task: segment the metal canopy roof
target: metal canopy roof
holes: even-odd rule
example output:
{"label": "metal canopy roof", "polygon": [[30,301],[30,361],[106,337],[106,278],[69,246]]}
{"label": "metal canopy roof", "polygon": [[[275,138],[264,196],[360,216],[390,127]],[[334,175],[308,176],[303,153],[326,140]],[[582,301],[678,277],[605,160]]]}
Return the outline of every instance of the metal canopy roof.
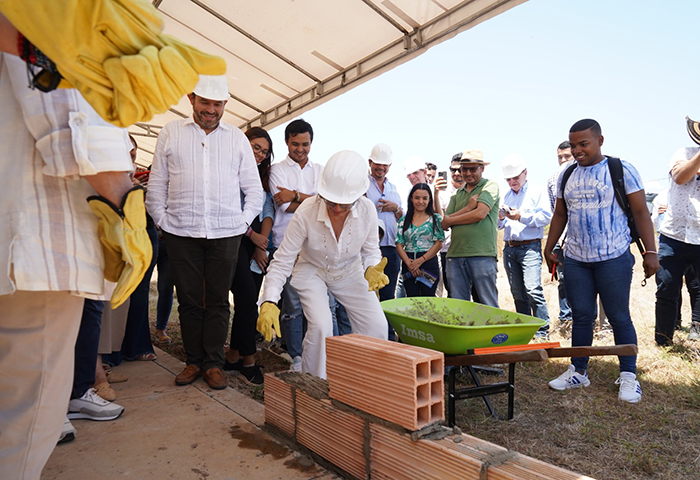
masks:
{"label": "metal canopy roof", "polygon": [[[227,61],[230,96],[223,120],[238,127],[260,126],[269,129],[281,124],[320,104],[425,52],[429,48],[527,0],[265,0],[255,2],[240,0],[155,0],[154,4],[165,18],[165,31],[202,50],[222,57]],[[169,121],[192,115],[188,98],[184,97],[169,112],[156,116],[151,122],[134,125],[128,130],[139,137],[140,155],[152,153],[160,127]]]}

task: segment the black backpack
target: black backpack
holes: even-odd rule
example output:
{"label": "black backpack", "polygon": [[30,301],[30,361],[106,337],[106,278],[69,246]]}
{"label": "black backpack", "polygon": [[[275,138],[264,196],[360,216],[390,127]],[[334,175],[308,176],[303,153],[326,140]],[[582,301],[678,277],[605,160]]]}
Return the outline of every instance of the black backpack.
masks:
{"label": "black backpack", "polygon": [[[614,195],[618,203],[627,217],[627,221],[633,243],[636,243],[641,253],[645,251],[640,241],[640,236],[637,230],[625,190],[624,177],[622,164],[620,158],[614,157],[607,157],[609,170],[613,184],[614,190]],[[579,165],[575,162],[565,170],[562,177],[561,190],[562,200],[564,196],[564,188],[573,170]],[[566,209],[566,202],[564,201],[564,205]]]}

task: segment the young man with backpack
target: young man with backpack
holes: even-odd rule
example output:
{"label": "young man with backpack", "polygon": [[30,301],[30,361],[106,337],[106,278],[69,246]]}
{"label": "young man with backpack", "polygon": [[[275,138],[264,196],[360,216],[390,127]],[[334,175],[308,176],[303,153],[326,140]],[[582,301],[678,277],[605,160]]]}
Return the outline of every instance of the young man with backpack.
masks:
{"label": "young man with backpack", "polygon": [[[636,332],[629,311],[629,299],[634,259],[629,246],[632,240],[629,226],[635,226],[645,247],[643,265],[646,279],[651,276],[660,268],[653,229],[647,207],[641,178],[635,168],[627,162],[605,156],[600,152],[604,140],[599,123],[591,119],[577,121],[570,129],[569,139],[576,162],[571,170],[564,170],[559,178],[556,204],[545,250],[545,257],[549,270],[559,262],[551,253],[568,223],[568,231],[564,251],[566,259],[567,283],[577,287],[566,290],[573,315],[572,346],[591,346],[593,338],[593,329],[596,312],[596,296],[599,295],[613,329],[616,344],[637,344]],[[636,377],[636,356],[619,356],[620,375],[615,383],[620,385],[618,399],[637,404],[641,399],[642,390]],[[550,388],[561,391],[591,385],[587,375],[588,357],[572,358],[567,371],[549,383]],[[622,165],[622,174],[613,172],[617,162]]]}

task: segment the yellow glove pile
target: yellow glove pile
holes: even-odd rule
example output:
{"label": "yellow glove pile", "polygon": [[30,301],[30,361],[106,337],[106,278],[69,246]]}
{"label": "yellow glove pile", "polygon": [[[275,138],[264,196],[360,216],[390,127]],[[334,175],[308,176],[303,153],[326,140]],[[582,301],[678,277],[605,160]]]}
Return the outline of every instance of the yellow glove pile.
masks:
{"label": "yellow glove pile", "polygon": [[385,267],[387,263],[387,258],[383,257],[381,261],[375,266],[368,267],[365,273],[365,277],[368,282],[369,287],[369,291],[377,291],[389,284],[389,280],[388,276],[383,273]]}
{"label": "yellow glove pile", "polygon": [[280,312],[279,308],[273,302],[265,302],[260,306],[259,315],[256,327],[258,332],[259,332],[264,336],[266,341],[271,341],[273,336],[273,327],[278,339],[282,337],[279,320]]}
{"label": "yellow glove pile", "polygon": [[122,199],[121,208],[116,206],[102,196],[92,196],[87,199],[92,210],[98,218],[98,235],[101,241],[105,264],[104,271],[105,280],[118,283],[111,298],[112,309],[117,308],[127,299],[140,283],[149,267],[152,259],[152,246],[146,228],[145,193],[143,187],[137,186],[128,191]]}
{"label": "yellow glove pile", "polygon": [[55,63],[64,80],[59,87],[75,87],[104,119],[120,127],[127,127],[137,122],[150,120],[155,114],[164,112],[184,95],[193,91],[200,75],[222,75],[226,73],[226,65],[223,59],[202,52],[170,36],[162,34],[163,21],[158,11],[147,0],[39,0],[29,3],[24,0],[0,0],[0,10],[21,33]]}

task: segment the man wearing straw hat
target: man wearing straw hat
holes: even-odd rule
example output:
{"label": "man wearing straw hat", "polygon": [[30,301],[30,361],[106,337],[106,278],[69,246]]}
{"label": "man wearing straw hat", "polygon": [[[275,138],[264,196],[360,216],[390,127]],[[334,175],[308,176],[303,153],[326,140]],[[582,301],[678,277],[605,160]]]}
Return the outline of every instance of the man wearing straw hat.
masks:
{"label": "man wearing straw hat", "polygon": [[473,285],[481,303],[498,308],[498,293],[496,284],[497,270],[497,232],[498,210],[500,200],[498,184],[483,177],[484,168],[490,162],[484,162],[482,150],[467,150],[461,156],[461,171],[465,183],[451,198],[442,223],[443,229],[452,228],[451,244],[447,253],[447,275],[451,290],[452,297],[470,301]]}

